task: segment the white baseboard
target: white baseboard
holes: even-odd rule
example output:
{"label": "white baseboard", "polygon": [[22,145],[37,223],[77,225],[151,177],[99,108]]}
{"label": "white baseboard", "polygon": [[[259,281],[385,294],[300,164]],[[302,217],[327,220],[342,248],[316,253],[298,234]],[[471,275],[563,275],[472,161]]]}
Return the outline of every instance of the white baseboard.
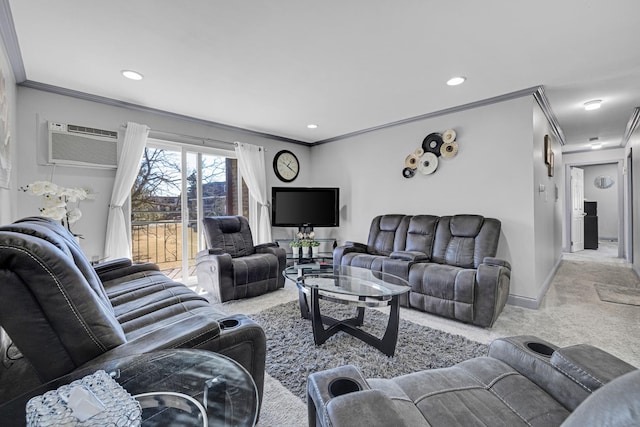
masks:
{"label": "white baseboard", "polygon": [[560,265],[562,260],[561,256],[557,261],[550,273],[547,277],[543,285],[538,294],[537,298],[533,298],[520,296],[516,295],[509,295],[507,300],[507,304],[532,309],[538,309],[551,284]]}

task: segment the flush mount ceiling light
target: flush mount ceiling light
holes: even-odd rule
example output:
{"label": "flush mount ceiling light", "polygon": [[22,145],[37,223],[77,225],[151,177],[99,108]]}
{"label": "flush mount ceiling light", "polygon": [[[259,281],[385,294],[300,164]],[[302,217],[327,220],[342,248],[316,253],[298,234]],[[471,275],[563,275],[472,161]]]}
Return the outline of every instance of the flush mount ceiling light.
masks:
{"label": "flush mount ceiling light", "polygon": [[597,99],[599,100],[592,100],[584,103],[584,109],[588,111],[598,109],[601,107],[602,101],[602,100]]}
{"label": "flush mount ceiling light", "polygon": [[121,74],[125,77],[132,80],[140,80],[144,79],[142,74],[132,70],[123,70],[122,69]]}
{"label": "flush mount ceiling light", "polygon": [[319,127],[318,126],[317,124],[309,124],[308,123],[307,128],[311,129],[315,129]]}
{"label": "flush mount ceiling light", "polygon": [[600,149],[602,148],[602,144],[592,144],[591,147],[591,149],[596,150],[596,149]]}
{"label": "flush mount ceiling light", "polygon": [[466,81],[466,77],[460,76],[456,77],[454,77],[448,80],[446,84],[450,86],[456,86],[461,84]]}

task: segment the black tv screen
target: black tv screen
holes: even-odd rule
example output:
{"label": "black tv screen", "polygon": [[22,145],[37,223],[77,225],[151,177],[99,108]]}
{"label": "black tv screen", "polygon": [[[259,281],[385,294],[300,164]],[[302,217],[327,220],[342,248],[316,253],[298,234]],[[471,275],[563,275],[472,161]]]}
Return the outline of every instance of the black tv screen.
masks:
{"label": "black tv screen", "polygon": [[339,226],[339,188],[299,187],[272,187],[272,226],[287,226],[334,227]]}

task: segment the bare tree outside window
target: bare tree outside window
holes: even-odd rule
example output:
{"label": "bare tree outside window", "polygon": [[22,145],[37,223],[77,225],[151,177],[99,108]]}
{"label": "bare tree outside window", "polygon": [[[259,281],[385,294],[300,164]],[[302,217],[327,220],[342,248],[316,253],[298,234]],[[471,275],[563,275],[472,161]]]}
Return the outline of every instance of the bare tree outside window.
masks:
{"label": "bare tree outside window", "polygon": [[[197,236],[198,186],[201,186],[204,215],[231,215],[238,206],[236,194],[237,167],[234,159],[205,154],[201,155],[202,167],[202,176],[198,180],[197,153],[187,153],[187,170],[183,172],[181,168],[182,160],[180,151],[159,148],[147,147],[143,154],[138,175],[131,191],[133,259],[138,262],[150,261],[159,264],[163,269],[178,268],[182,262],[182,247],[187,244],[190,261],[194,258],[197,251]],[[182,183],[183,175],[187,181],[188,221],[188,240],[182,243]]]}

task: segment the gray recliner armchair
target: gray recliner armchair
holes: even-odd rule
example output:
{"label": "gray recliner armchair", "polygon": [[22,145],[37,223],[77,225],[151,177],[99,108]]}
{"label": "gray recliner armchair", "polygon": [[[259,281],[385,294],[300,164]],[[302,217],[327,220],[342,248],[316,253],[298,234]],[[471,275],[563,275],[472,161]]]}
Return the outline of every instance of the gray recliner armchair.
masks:
{"label": "gray recliner armchair", "polygon": [[257,296],[284,287],[284,277],[282,273],[286,266],[286,249],[278,247],[275,243],[267,243],[254,246],[252,235],[247,218],[240,216],[220,216],[203,218],[204,231],[208,249],[199,252],[196,256],[196,266],[199,285],[208,290],[213,300],[219,302]]}

